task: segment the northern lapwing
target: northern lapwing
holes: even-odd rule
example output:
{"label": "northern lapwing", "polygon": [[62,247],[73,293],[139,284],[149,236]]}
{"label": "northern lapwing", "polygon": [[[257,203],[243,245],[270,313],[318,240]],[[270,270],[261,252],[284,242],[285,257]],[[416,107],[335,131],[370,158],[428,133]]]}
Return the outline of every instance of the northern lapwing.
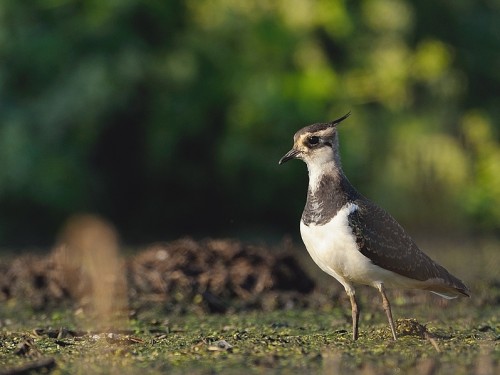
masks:
{"label": "northern lapwing", "polygon": [[455,277],[420,250],[412,239],[392,216],[359,193],[351,184],[343,172],[340,161],[337,125],[348,117],[349,113],[329,123],[317,123],[303,128],[294,134],[294,147],[280,159],[279,164],[295,158],[303,160],[307,165],[309,176],[307,199],[300,223],[301,237],[312,259],[323,271],[337,279],[343,286],[350,299],[352,310],[353,340],[357,340],[359,313],[354,286],[358,284],[374,286],[380,293],[394,341],[397,337],[390,304],[384,288],[399,288],[427,290],[448,299],[469,295],[469,291],[462,281]]}

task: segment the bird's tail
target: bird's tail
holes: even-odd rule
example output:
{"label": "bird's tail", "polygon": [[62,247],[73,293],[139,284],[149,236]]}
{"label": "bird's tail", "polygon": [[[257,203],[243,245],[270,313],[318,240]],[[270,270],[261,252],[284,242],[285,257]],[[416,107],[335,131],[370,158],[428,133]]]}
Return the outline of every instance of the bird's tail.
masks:
{"label": "bird's tail", "polygon": [[471,296],[467,293],[458,289],[457,292],[438,292],[433,290],[429,290],[433,293],[442,297],[446,299],[454,299],[460,296],[464,296],[469,297]]}
{"label": "bird's tail", "polygon": [[442,297],[448,299],[452,299],[456,298],[460,296],[470,297],[470,291],[464,283],[460,280],[441,267],[439,267],[443,269],[440,273],[440,277],[428,280],[428,285],[425,289]]}

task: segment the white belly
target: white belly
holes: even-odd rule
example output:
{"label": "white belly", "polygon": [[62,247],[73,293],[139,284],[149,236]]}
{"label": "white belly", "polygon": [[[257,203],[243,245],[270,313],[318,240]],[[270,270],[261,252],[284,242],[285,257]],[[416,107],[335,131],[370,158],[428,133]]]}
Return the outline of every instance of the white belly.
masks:
{"label": "white belly", "polygon": [[374,286],[375,287],[381,283],[389,287],[402,287],[413,288],[418,281],[413,280],[384,269],[374,264],[358,250],[355,238],[348,224],[348,215],[358,209],[358,206],[352,203],[347,203],[331,221],[324,225],[318,226],[312,224],[307,226],[301,222],[300,229],[303,241],[310,255],[317,265],[325,272],[334,277],[347,289],[352,289],[351,284],[355,283]]}

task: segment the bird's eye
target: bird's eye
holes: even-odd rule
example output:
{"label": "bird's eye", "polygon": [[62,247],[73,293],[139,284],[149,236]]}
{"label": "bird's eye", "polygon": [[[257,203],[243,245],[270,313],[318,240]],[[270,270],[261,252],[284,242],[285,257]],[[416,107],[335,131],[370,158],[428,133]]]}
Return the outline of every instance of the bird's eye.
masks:
{"label": "bird's eye", "polygon": [[319,137],[317,136],[311,136],[309,137],[308,138],[308,143],[310,146],[314,146],[318,144],[319,142]]}

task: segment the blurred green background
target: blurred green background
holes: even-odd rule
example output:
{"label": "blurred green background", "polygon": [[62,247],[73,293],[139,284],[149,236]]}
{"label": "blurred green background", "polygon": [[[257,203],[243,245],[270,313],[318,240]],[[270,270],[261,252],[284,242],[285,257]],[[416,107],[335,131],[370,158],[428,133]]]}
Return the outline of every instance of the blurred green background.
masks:
{"label": "blurred green background", "polygon": [[138,243],[187,235],[273,238],[287,233],[298,234],[298,223],[305,200],[307,177],[305,166],[298,161],[279,167],[277,161],[291,147],[293,132],[310,123],[329,121],[352,110],[352,115],[341,127],[341,148],[345,173],[360,191],[385,208],[411,230],[441,233],[495,234],[500,228],[500,4],[499,0],[419,1],[397,0],[366,0],[360,1],[308,0],[233,0],[1,0],[0,5],[0,246],[50,245],[63,221],[71,214],[84,211],[98,213],[114,222],[126,243]]}

